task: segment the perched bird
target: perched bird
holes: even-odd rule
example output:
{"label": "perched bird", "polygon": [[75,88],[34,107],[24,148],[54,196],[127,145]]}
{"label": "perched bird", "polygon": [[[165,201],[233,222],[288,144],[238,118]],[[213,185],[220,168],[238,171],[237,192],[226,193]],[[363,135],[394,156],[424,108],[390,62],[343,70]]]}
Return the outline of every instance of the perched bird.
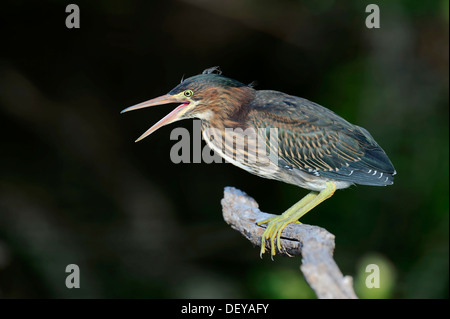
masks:
{"label": "perched bird", "polygon": [[[346,188],[354,184],[381,186],[391,185],[396,171],[386,154],[366,129],[352,124],[328,109],[306,99],[271,90],[257,90],[238,81],[222,76],[217,67],[205,70],[202,74],[185,79],[167,94],[124,109],[122,113],[152,106],[170,103],[181,103],[177,107],[138,138],[136,142],[141,140],[163,126],[187,118],[201,118],[203,136],[210,147],[229,162],[258,176],[281,181],[312,191],[281,215],[259,222],[258,224],[268,223],[262,237],[260,254],[265,253],[266,239],[270,245],[272,256],[283,249],[280,242],[281,234],[287,224],[297,222],[303,215],[334,194],[335,190]],[[253,129],[256,136],[265,138],[263,152],[276,150],[276,156],[270,158],[268,162],[249,161],[249,153],[257,148],[257,142],[249,142],[239,150],[245,156],[235,156],[237,152],[229,153],[230,143],[226,143],[223,138],[211,137],[206,132],[213,128],[220,132],[231,131],[241,142],[245,140],[244,132]],[[276,138],[269,140],[268,136],[271,129],[276,130]]]}

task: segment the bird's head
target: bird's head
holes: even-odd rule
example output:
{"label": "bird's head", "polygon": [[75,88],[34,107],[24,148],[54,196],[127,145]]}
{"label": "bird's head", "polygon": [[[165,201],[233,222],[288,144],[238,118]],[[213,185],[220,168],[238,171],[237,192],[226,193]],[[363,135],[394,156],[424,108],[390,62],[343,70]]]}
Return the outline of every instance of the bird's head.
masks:
{"label": "bird's head", "polygon": [[243,84],[238,81],[225,77],[218,73],[216,68],[206,69],[202,74],[185,79],[168,93],[164,95],[124,109],[121,113],[158,105],[173,103],[180,103],[175,109],[155,124],[136,140],[136,143],[152,133],[161,127],[180,120],[190,118],[197,118],[208,121],[213,119],[217,114],[226,113],[235,108],[243,104],[253,90],[251,86]]}

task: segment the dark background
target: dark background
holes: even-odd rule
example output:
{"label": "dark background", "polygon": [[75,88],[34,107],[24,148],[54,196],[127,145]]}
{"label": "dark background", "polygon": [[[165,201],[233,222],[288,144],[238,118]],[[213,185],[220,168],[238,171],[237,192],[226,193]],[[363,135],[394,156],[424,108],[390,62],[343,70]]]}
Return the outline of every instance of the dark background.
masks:
{"label": "dark background", "polygon": [[[336,235],[335,258],[343,273],[354,277],[357,294],[364,298],[447,298],[449,294],[448,240],[449,221],[448,60],[448,1],[376,1],[381,11],[381,29],[366,29],[365,1],[262,1],[250,0],[210,1],[194,0],[162,1],[76,1],[81,11],[81,29],[67,29],[65,7],[70,1],[3,1],[0,5],[0,153],[0,297],[9,298],[118,298],[315,298],[299,270],[300,258],[259,258],[259,250],[222,221],[220,202],[225,185],[240,188],[256,199],[263,211],[280,214],[308,192],[276,181],[260,179],[229,164],[172,164],[170,132],[179,125],[192,130],[192,121],[184,121],[163,128],[137,145],[134,140],[174,107],[166,106],[119,115],[123,108],[166,93],[184,76],[192,76],[211,66],[220,66],[225,75],[248,84],[256,79],[258,89],[274,89],[306,98],[328,107],[351,122],[367,128],[390,157],[398,173],[392,187],[355,186],[339,192],[301,219],[305,223],[321,226]],[[81,269],[81,289],[65,288],[65,266],[76,263]],[[380,266],[381,288],[365,289],[365,267],[372,262]]]}

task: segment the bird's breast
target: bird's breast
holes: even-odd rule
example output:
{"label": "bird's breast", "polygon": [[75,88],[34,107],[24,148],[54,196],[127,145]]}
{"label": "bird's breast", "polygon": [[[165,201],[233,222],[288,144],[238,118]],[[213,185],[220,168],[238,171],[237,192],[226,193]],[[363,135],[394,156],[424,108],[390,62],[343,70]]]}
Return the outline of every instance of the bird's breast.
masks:
{"label": "bird's breast", "polygon": [[202,125],[202,134],[204,139],[209,147],[228,162],[249,172],[267,178],[272,178],[271,176],[277,175],[279,170],[278,161],[278,153],[267,148],[266,135],[251,127],[244,128],[239,126],[217,128],[206,125]]}
{"label": "bird's breast", "polygon": [[[239,128],[214,128],[209,126],[203,125],[202,130],[203,137],[209,147],[228,162],[248,172],[261,177],[280,181],[298,186],[307,189],[319,191],[326,188],[326,183],[332,179],[316,176],[292,167],[283,167],[278,156],[279,154],[277,147],[278,143],[276,139],[270,140],[270,135],[268,138],[265,130],[260,131],[250,128],[245,129]],[[337,188],[345,188],[351,185],[351,183],[345,182],[337,182]]]}

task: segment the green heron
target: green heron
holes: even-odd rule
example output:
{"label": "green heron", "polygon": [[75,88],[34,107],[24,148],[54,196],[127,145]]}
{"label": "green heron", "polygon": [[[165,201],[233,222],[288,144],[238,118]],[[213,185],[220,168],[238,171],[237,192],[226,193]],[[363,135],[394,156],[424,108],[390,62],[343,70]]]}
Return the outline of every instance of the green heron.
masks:
{"label": "green heron", "polygon": [[[343,189],[355,184],[378,186],[392,185],[396,171],[386,154],[366,129],[352,124],[328,109],[306,99],[271,90],[257,90],[238,81],[222,76],[218,68],[209,68],[201,74],[185,79],[167,94],[124,109],[121,113],[152,106],[170,103],[182,103],[171,112],[145,132],[136,142],[141,140],[163,126],[186,118],[201,118],[203,133],[212,128],[223,130],[228,128],[245,130],[251,128],[263,133],[270,129],[277,129],[276,147],[277,153],[276,159],[270,161],[269,165],[262,165],[245,157],[228,156],[222,147],[203,134],[204,138],[210,147],[229,162],[258,176],[281,181],[312,191],[281,215],[258,222],[259,225],[267,223],[261,242],[261,256],[265,252],[266,240],[270,243],[271,255],[283,250],[280,242],[281,234],[287,224],[295,222],[316,206],[333,195],[336,189]],[[267,146],[273,150],[273,145],[266,142]]]}

